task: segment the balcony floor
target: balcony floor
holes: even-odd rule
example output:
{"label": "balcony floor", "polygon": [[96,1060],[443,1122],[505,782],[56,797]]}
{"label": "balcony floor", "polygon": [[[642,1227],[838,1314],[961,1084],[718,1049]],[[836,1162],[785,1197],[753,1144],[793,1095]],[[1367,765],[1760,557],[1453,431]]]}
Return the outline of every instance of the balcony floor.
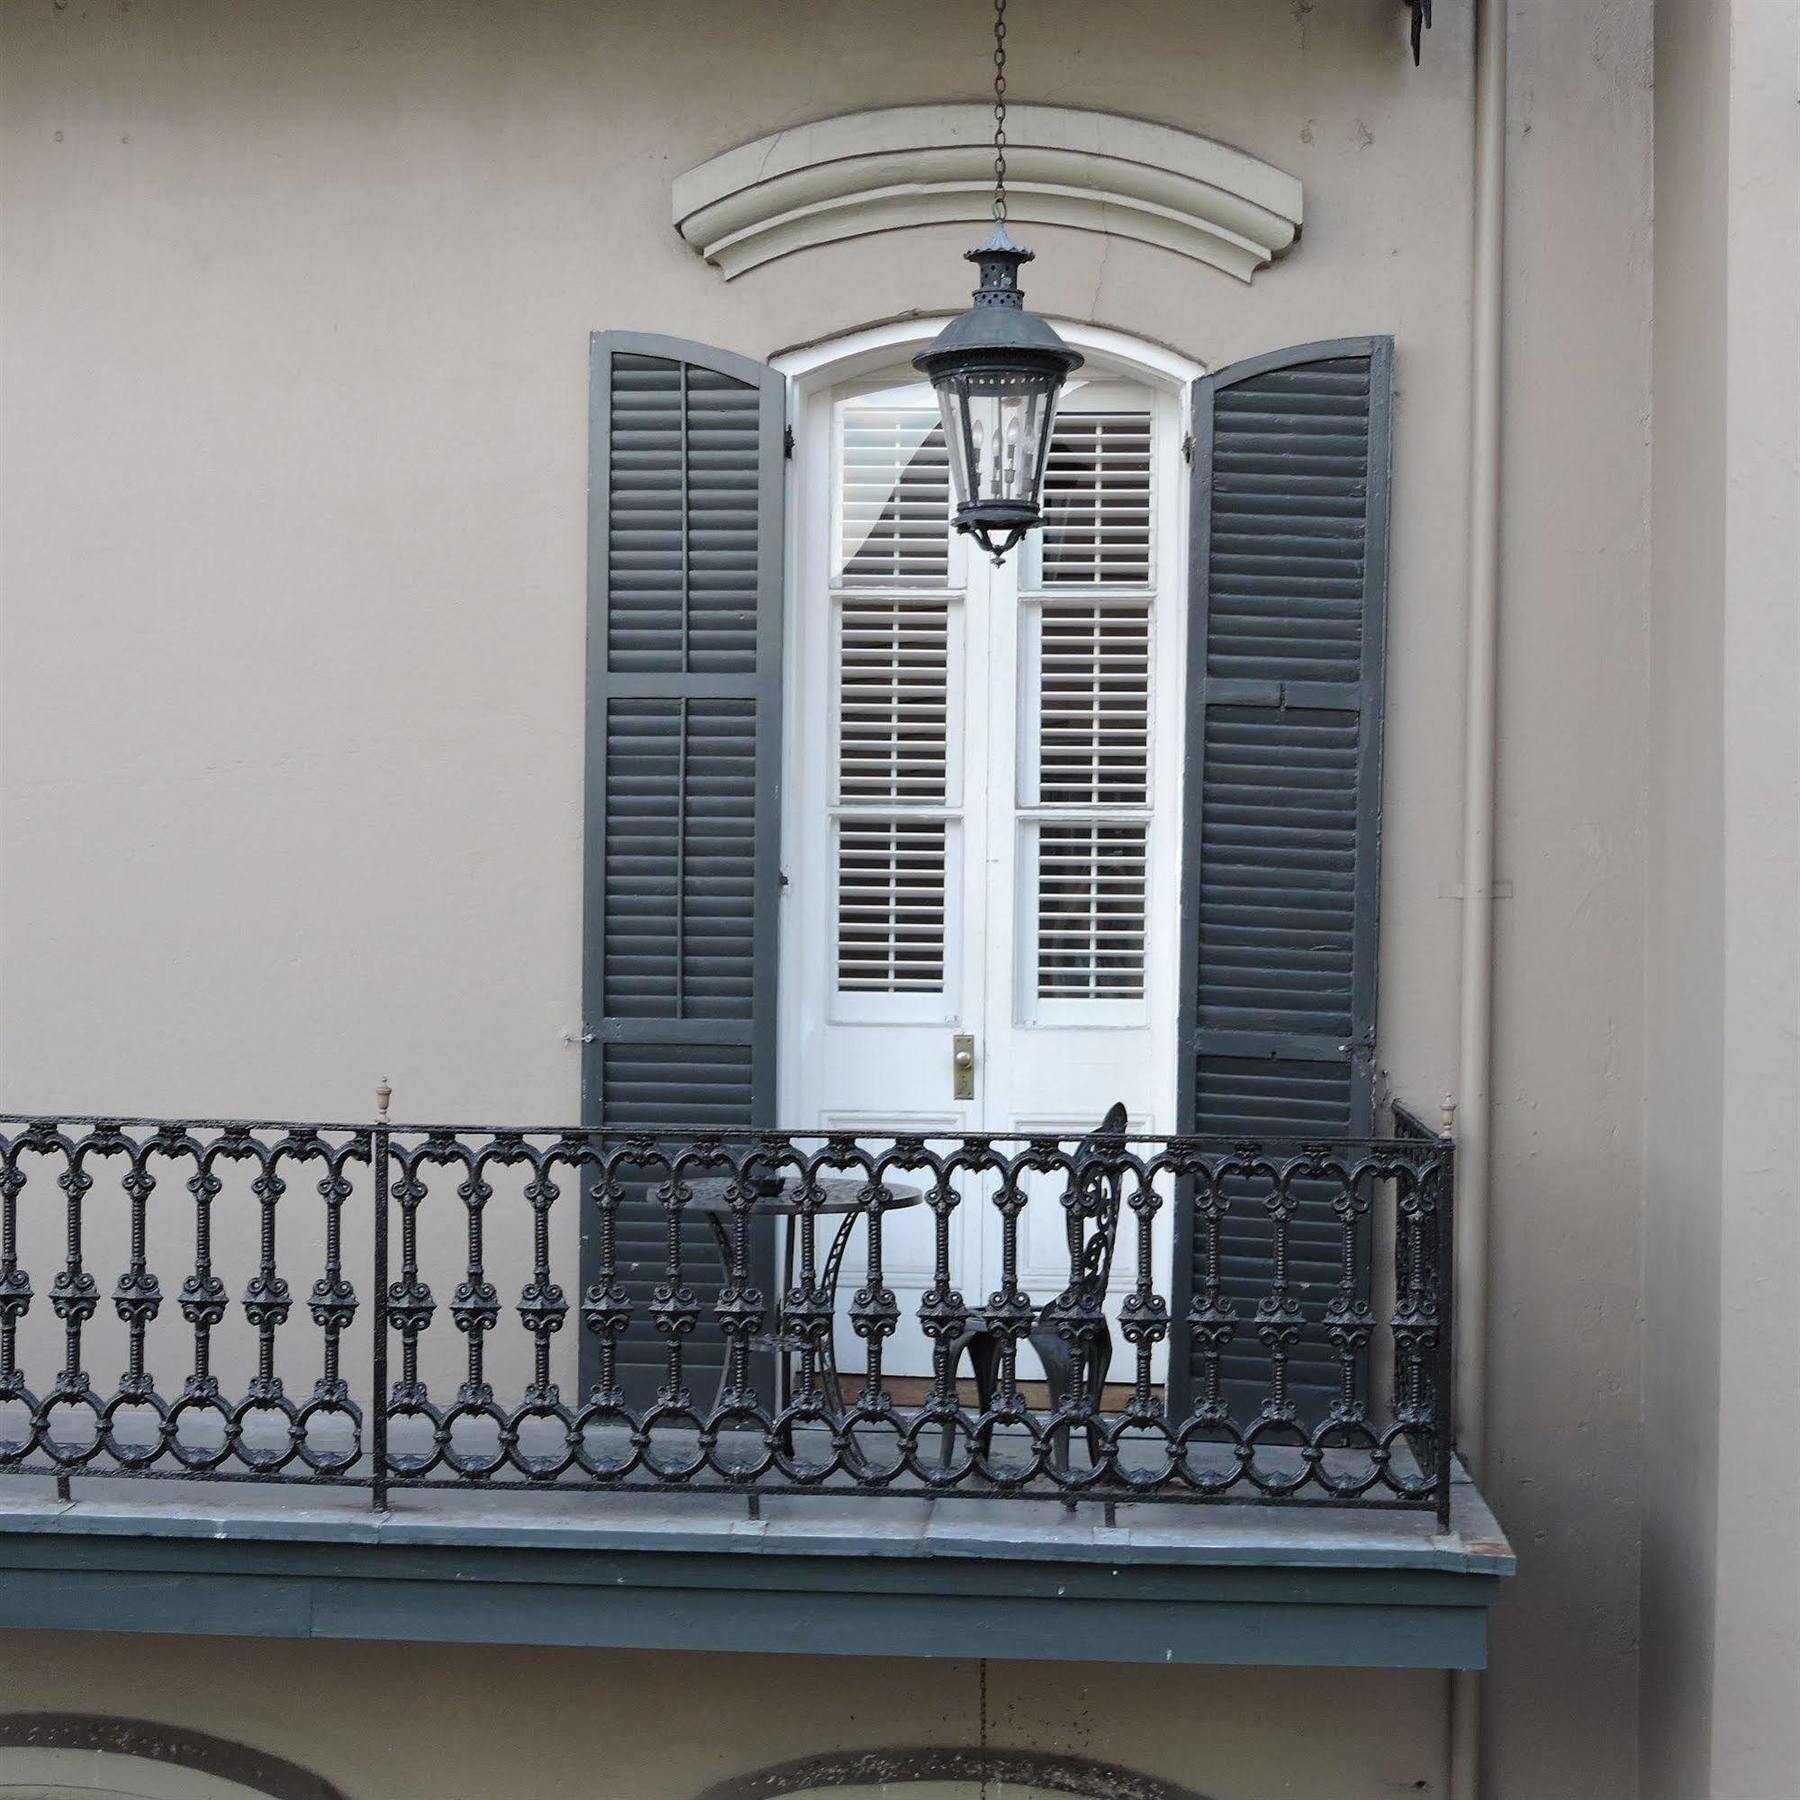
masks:
{"label": "balcony floor", "polygon": [[14,1475],[0,1489],[0,1627],[755,1651],[1291,1665],[1482,1667],[1488,1609],[1513,1566],[1512,1551],[1473,1482],[1458,1478],[1448,1533],[1425,1510],[1280,1504],[1118,1504],[1110,1524],[1100,1503],[824,1494],[764,1496],[754,1520],[742,1495],[608,1493],[571,1489],[397,1489],[385,1514],[373,1511],[366,1491],[239,1483],[75,1478],[66,1503],[48,1480]]}

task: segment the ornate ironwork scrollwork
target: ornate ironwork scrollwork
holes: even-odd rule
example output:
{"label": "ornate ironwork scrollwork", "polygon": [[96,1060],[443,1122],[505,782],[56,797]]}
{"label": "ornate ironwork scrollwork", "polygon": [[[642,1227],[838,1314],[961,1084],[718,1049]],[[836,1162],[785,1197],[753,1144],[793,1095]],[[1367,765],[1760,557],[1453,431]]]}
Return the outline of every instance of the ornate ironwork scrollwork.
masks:
{"label": "ornate ironwork scrollwork", "polygon": [[[1224,1142],[1102,1132],[1081,1138],[614,1131],[99,1120],[0,1120],[0,1471],[63,1477],[148,1474],[398,1487],[844,1493],[1210,1501],[1238,1498],[1448,1508],[1454,1146],[1404,1113],[1381,1140]],[[790,1272],[766,1290],[754,1273],[753,1233],[773,1213],[790,1239]],[[102,1327],[123,1336],[125,1367],[109,1387],[88,1366]],[[345,1357],[364,1315],[358,1293],[376,1293],[372,1355]],[[575,1212],[586,1213],[588,1265],[574,1281]],[[219,1242],[248,1276],[237,1299],[220,1271]],[[36,1235],[44,1195],[61,1242]],[[117,1270],[106,1314],[94,1266]],[[977,1239],[992,1245],[991,1267],[966,1259]],[[29,1260],[49,1261],[40,1303]]]}

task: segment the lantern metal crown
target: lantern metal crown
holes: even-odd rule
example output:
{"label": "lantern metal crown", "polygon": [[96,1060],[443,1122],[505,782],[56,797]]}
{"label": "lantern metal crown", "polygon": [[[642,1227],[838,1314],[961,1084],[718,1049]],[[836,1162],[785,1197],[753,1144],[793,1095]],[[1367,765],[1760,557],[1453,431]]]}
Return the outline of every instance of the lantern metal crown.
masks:
{"label": "lantern metal crown", "polygon": [[1025,309],[1018,269],[1034,255],[1008,235],[1005,187],[1005,0],[995,0],[995,169],[994,228],[987,241],[965,254],[980,270],[972,308],[953,319],[912,364],[932,382],[938,397],[957,504],[953,519],[957,531],[973,535],[998,565],[1027,532],[1041,525],[1040,495],[1058,395],[1068,374],[1085,361],[1046,321]]}

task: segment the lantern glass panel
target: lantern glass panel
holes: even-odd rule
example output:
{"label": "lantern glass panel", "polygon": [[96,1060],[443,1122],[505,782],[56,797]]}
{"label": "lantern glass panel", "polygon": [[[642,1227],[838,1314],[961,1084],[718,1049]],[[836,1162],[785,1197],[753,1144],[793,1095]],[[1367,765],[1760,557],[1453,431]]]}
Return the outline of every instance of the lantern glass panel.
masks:
{"label": "lantern glass panel", "polygon": [[950,447],[950,475],[961,507],[987,500],[1014,500],[1031,506],[1037,497],[1060,383],[1048,374],[977,371],[947,375],[938,384],[938,403],[943,411],[943,436]]}
{"label": "lantern glass panel", "polygon": [[999,501],[1032,504],[1036,500],[1058,383],[1054,376],[1039,372],[972,370],[946,378],[938,386],[947,442],[952,444],[951,467],[959,504]]}
{"label": "lantern glass panel", "polygon": [[942,417],[944,439],[948,455],[953,503],[959,506],[971,499],[968,444],[969,421],[962,400],[962,383],[955,375],[942,378],[935,386]]}

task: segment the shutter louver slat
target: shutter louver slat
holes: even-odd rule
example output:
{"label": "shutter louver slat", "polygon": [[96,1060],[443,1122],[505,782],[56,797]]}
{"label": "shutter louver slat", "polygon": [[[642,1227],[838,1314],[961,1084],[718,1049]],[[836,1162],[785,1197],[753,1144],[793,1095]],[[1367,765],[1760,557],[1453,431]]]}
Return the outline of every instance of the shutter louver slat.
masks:
{"label": "shutter louver slat", "polygon": [[[1190,638],[1189,759],[1183,885],[1182,1129],[1246,1140],[1367,1136],[1371,1129],[1391,345],[1380,339],[1304,348],[1223,371],[1195,387],[1194,592]],[[1288,1239],[1288,1267],[1306,1322],[1290,1363],[1290,1384],[1303,1421],[1322,1417],[1340,1372],[1322,1323],[1341,1271],[1342,1233],[1325,1184],[1301,1184]],[[1221,1230],[1222,1285],[1239,1321],[1223,1367],[1229,1388],[1253,1406],[1267,1395],[1271,1362],[1256,1332],[1258,1302],[1270,1295],[1275,1241],[1260,1186],[1246,1183]],[[1188,1294],[1202,1277],[1190,1213],[1177,1267]]]}
{"label": "shutter louver slat", "polygon": [[[712,1130],[773,1124],[777,854],[774,813],[780,705],[782,383],[774,371],[719,352],[632,334],[597,334],[593,345],[589,576],[589,732],[584,1119],[611,1127]],[[628,1197],[619,1214],[617,1276],[639,1312],[619,1344],[619,1369],[632,1404],[647,1404],[667,1375],[667,1350],[646,1309],[666,1274],[667,1218],[660,1204]],[[710,1231],[693,1217],[680,1232],[687,1277],[705,1301],[723,1279]],[[705,1318],[685,1349],[686,1384],[709,1401],[722,1364],[722,1335]],[[759,1228],[753,1248],[759,1284],[772,1284],[771,1236]],[[593,1243],[584,1236],[584,1281],[592,1279]],[[592,1379],[592,1340],[584,1342],[584,1372]]]}
{"label": "shutter louver slat", "polygon": [[606,616],[608,667],[614,672],[756,673],[762,447],[760,390],[676,359],[617,352],[609,359],[606,572],[609,600]]}

